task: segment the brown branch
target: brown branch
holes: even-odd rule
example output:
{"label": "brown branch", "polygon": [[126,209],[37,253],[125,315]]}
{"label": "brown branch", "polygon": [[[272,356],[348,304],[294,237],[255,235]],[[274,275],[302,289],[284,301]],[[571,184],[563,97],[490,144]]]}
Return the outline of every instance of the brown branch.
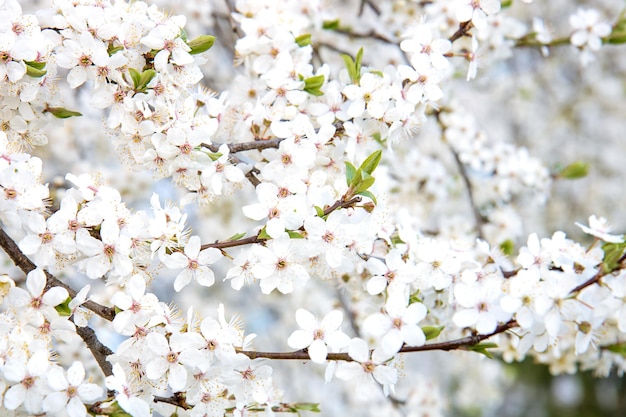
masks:
{"label": "brown branch", "polygon": [[221,249],[251,244],[260,243],[264,242],[264,239],[260,239],[258,235],[252,236],[245,238],[235,240],[225,241],[217,241],[213,243],[205,244],[201,246],[201,250],[209,248],[214,248]]}
{"label": "brown branch", "polygon": [[[280,143],[285,139],[282,138],[274,138],[276,139],[262,140],[257,140],[249,142],[237,143],[231,144],[227,144],[229,149],[230,153],[234,153],[246,151],[251,150],[261,150],[271,148],[278,148]],[[218,152],[220,147],[224,144],[219,143],[209,144],[204,144],[204,143],[200,145],[209,149],[213,152]]]}
{"label": "brown branch", "polygon": [[[426,345],[412,347],[404,345],[398,353],[408,353],[426,351],[440,350],[444,351],[459,350],[470,348],[493,336],[504,332],[519,325],[515,320],[510,320],[509,322],[501,324],[491,333],[482,335],[478,334],[444,342],[425,344]],[[310,360],[307,350],[300,350],[291,352],[269,352],[247,351],[237,351],[252,359],[263,358],[277,360]],[[326,360],[345,361],[355,361],[346,353],[329,353]]]}
{"label": "brown branch", "polygon": [[100,342],[95,333],[94,330],[89,327],[80,327],[76,326],[76,332],[83,340],[91,352],[105,376],[113,375],[111,363],[107,361],[106,357],[115,353],[109,348]]}
{"label": "brown branch", "polygon": [[452,43],[460,38],[468,35],[469,30],[473,27],[472,24],[471,19],[470,21],[464,22],[459,25],[459,29],[448,39]]}
{"label": "brown branch", "polygon": [[363,199],[359,196],[356,196],[348,200],[344,200],[344,198],[341,199],[337,201],[331,206],[330,206],[323,210],[325,216],[331,213],[337,209],[340,208],[345,208],[352,207],[361,201]]}
{"label": "brown branch", "polygon": [[[17,266],[26,274],[27,274],[38,267],[21,251],[17,245],[1,227],[0,230],[0,245]],[[89,300],[81,305],[107,320],[112,321],[115,315],[114,309],[109,307],[104,306]],[[47,279],[45,289],[47,290],[53,287],[61,287],[67,290],[71,298],[75,297],[77,292],[67,285],[46,271],[44,271]]]}

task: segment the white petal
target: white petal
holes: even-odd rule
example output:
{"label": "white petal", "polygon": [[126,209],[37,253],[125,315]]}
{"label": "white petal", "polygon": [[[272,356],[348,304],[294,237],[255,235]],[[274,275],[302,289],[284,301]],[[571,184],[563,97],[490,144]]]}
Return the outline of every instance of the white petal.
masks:
{"label": "white petal", "polygon": [[186,384],[187,378],[187,372],[185,367],[179,364],[170,367],[170,371],[168,377],[168,382],[173,391],[178,392],[184,390]]}
{"label": "white petal", "polygon": [[318,339],[313,341],[309,347],[308,350],[309,355],[312,361],[316,363],[324,363],[326,359],[328,351],[326,344],[322,340]]}
{"label": "white petal", "polygon": [[313,336],[310,331],[300,330],[295,330],[289,337],[287,342],[290,347],[296,349],[302,349],[309,346],[313,341]]}
{"label": "white petal", "polygon": [[41,295],[44,289],[46,282],[46,277],[44,272],[41,268],[37,268],[28,273],[26,285],[28,290],[31,295],[37,297]]}
{"label": "white petal", "polygon": [[336,330],[341,326],[343,319],[343,313],[339,310],[333,310],[324,317],[321,324],[321,328],[325,331],[332,331]]}
{"label": "white petal", "polygon": [[308,311],[301,308],[296,311],[296,321],[301,328],[305,330],[312,331],[316,330],[318,326],[318,322],[314,315]]}

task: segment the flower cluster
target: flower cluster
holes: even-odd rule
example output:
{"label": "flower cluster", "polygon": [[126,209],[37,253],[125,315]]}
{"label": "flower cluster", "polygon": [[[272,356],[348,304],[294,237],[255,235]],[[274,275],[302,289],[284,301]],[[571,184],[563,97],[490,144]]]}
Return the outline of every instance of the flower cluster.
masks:
{"label": "flower cluster", "polygon": [[[553,174],[529,148],[484,132],[473,110],[453,93],[478,75],[478,62],[499,62],[523,47],[576,46],[583,64],[589,64],[605,42],[622,43],[622,22],[604,23],[595,9],[581,9],[569,19],[573,32],[565,38],[552,37],[542,20],[535,19],[531,29],[497,0],[363,3],[360,15],[320,2],[240,0],[227,12],[211,5],[212,16],[184,17],[141,1],[53,0],[50,8],[29,15],[16,0],[3,0],[0,9],[0,245],[26,278],[14,270],[0,276],[0,408],[14,415],[165,415],[214,416],[316,410],[316,404],[285,402],[267,359],[298,359],[326,365],[323,381],[342,380],[349,398],[373,400],[381,392],[395,403],[418,404],[429,414],[440,401],[435,387],[424,382],[408,391],[399,389],[406,352],[467,350],[512,361],[532,357],[557,373],[591,369],[605,376],[613,369],[626,370],[626,286],[624,234],[615,234],[604,217],[590,216],[587,225],[576,223],[594,242],[585,247],[559,230],[546,239],[524,229],[522,205],[545,204],[553,180],[584,176],[585,166],[574,164]],[[97,139],[79,156],[65,155],[64,175],[48,180],[48,172],[80,118],[102,122],[119,159],[154,176],[149,203],[131,204],[143,185],[129,184],[125,191],[111,186],[106,179],[120,172],[84,173],[80,164],[110,156]],[[237,315],[227,321],[224,304],[235,299],[251,315],[250,328],[274,334],[284,352],[257,352]],[[225,84],[214,91],[199,85],[212,63],[214,42],[218,53],[230,53],[238,67],[205,79]],[[260,306],[276,300],[282,304],[265,317]],[[225,25],[233,26],[234,39],[222,32]],[[221,31],[222,40],[206,34]],[[489,365],[472,372],[490,372]]]}

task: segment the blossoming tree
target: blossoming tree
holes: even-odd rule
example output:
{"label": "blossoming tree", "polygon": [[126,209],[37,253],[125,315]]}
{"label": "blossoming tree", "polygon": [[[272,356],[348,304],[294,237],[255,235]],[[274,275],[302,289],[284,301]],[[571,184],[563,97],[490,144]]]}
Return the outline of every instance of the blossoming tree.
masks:
{"label": "blossoming tree", "polygon": [[[362,414],[435,415],[445,408],[446,389],[470,370],[495,390],[502,378],[495,356],[509,362],[531,357],[558,373],[591,369],[602,375],[626,369],[626,284],[624,235],[613,233],[606,219],[592,214],[579,229],[591,237],[579,244],[560,230],[546,237],[524,224],[529,209],[543,210],[552,182],[583,177],[589,167],[563,156],[561,168],[552,169],[511,137],[488,137],[476,118],[481,109],[463,104],[467,86],[497,74],[486,69],[532,49],[559,63],[550,53],[568,45],[582,69],[593,67],[607,45],[626,42],[626,18],[617,8],[612,16],[587,7],[555,15],[560,34],[551,33],[547,20],[527,16],[543,9],[529,1],[470,0],[329,2],[285,0],[152,4],[140,1],[54,0],[47,4],[0,0],[0,244],[6,255],[0,280],[0,396],[3,415],[133,416],[166,415],[212,416],[310,412],[368,403]],[[444,351],[446,365],[434,372],[422,358]]]}

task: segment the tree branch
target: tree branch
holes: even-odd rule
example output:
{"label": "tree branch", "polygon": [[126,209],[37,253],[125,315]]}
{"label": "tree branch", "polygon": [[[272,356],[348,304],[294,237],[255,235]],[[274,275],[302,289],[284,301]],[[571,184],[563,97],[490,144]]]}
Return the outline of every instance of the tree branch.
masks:
{"label": "tree branch", "polygon": [[76,332],[83,340],[91,352],[105,376],[113,375],[111,363],[107,361],[106,357],[115,353],[105,345],[100,342],[96,335],[94,330],[89,327],[80,327],[76,326]]}
{"label": "tree branch", "polygon": [[[0,245],[17,266],[26,274],[27,274],[38,267],[25,255],[22,252],[17,245],[5,231],[0,227]],[[112,321],[115,315],[114,309],[109,307],[104,306],[89,300],[81,305],[107,320]],[[46,271],[45,272],[47,280],[45,289],[47,290],[53,287],[60,287],[65,288],[68,292],[70,297],[74,298],[77,292],[67,285]]]}
{"label": "tree branch", "polygon": [[[285,139],[283,138],[274,138],[276,139],[263,140],[259,140],[248,142],[229,144],[227,145],[229,149],[230,153],[235,153],[250,150],[261,150],[271,148],[278,148],[280,143]],[[224,144],[221,143],[207,144],[200,144],[209,149],[213,152],[218,152],[220,147]]]}
{"label": "tree branch", "polygon": [[473,26],[471,20],[470,21],[464,22],[459,25],[459,29],[451,36],[450,35],[449,41],[452,43],[462,37],[467,36],[469,31]]}

